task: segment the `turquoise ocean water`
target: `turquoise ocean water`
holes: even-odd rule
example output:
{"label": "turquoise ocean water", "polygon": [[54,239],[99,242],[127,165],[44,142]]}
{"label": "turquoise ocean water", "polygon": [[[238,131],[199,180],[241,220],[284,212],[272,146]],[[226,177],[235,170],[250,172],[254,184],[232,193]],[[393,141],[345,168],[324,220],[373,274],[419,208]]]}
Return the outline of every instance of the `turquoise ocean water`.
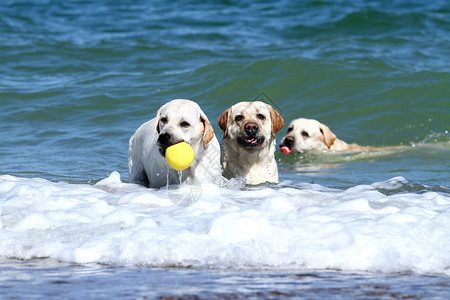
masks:
{"label": "turquoise ocean water", "polygon": [[[270,3],[184,2],[173,4],[138,1],[115,3],[107,1],[73,1],[66,3],[47,1],[3,1],[1,6],[1,107],[2,173],[76,182],[86,182],[103,178],[115,169],[126,177],[127,141],[138,126],[154,116],[160,105],[174,98],[187,98],[197,101],[213,121],[236,101],[268,97],[279,109],[287,122],[298,117],[315,118],[328,125],[342,140],[369,145],[407,145],[424,142],[449,141],[450,91],[449,4],[445,1],[411,3],[407,1],[356,3],[349,1],[310,1]],[[393,161],[406,161],[398,174],[408,177],[409,171],[416,183],[434,183],[445,186],[449,164],[448,146],[437,146],[433,149],[409,151]],[[417,163],[424,173],[416,174]]]}
{"label": "turquoise ocean water", "polygon": [[[288,123],[298,117],[314,118],[328,125],[338,137],[350,143],[377,146],[410,146],[400,151],[367,153],[302,153],[287,155],[277,152],[281,180],[286,187],[301,183],[313,183],[325,188],[344,190],[402,177],[401,184],[378,190],[389,195],[436,193],[447,199],[450,194],[450,2],[445,0],[429,1],[228,1],[76,1],[2,0],[0,6],[0,175],[68,183],[75,186],[82,184],[93,185],[116,171],[126,183],[128,139],[142,123],[152,118],[163,103],[178,98],[187,98],[198,102],[213,124],[219,141],[222,135],[216,120],[225,109],[240,100],[262,100],[274,106]],[[252,286],[251,276],[257,276],[264,284],[283,272],[232,275],[208,270],[203,266],[197,275],[204,278],[212,276],[218,280],[196,291],[208,298],[207,290],[218,289],[221,293],[242,296],[254,295],[250,287],[233,291],[235,281]],[[318,296],[314,288],[323,289],[326,296],[334,295],[336,286],[327,290],[334,277],[356,278],[348,274],[318,272],[308,276],[312,295]],[[435,290],[425,291],[430,279],[414,275],[410,281],[424,287],[417,295],[438,297],[449,294],[447,276],[436,276]],[[27,257],[19,252],[2,256],[4,269],[10,272],[38,272],[47,268],[38,263],[25,266],[16,260]],[[282,287],[261,288],[261,297],[288,295],[292,287],[289,283],[306,277],[290,274]],[[92,276],[118,276],[124,272],[131,278],[141,277],[143,270],[117,268],[112,274],[93,266]],[[177,278],[185,289],[180,292],[190,294],[191,280],[180,280],[188,270],[180,269],[178,278],[175,270],[170,270],[169,279]],[[69,274],[78,268],[54,263],[55,271]],[[389,278],[372,274],[366,278],[382,286]],[[409,294],[409,287],[404,285],[392,293]],[[21,295],[15,294],[14,283],[8,281],[9,296]],[[278,142],[286,131],[286,125],[277,136]],[[348,290],[345,285],[340,287],[344,297]],[[37,279],[30,279],[29,285],[40,283]],[[232,283],[229,287],[216,278]],[[71,296],[77,297],[77,290],[73,288]],[[448,237],[450,223],[445,225]],[[401,276],[392,280],[407,280]],[[4,204],[9,198],[0,199]]]}

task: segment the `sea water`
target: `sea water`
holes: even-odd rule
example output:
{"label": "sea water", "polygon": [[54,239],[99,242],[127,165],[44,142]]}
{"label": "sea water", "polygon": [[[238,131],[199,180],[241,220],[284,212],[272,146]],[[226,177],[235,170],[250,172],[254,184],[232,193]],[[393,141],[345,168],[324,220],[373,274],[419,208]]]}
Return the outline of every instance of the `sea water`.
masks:
{"label": "sea water", "polygon": [[[0,2],[0,297],[5,298],[61,297],[80,298],[198,297],[202,298],[349,297],[383,298],[400,297],[449,298],[450,265],[450,138],[449,131],[450,96],[450,7],[448,1],[375,1],[365,2],[343,1],[216,2],[84,1],[5,1]],[[292,118],[304,117],[318,119],[346,142],[374,146],[401,146],[405,148],[364,153],[307,152],[292,154],[275,153],[280,175],[280,184],[247,186],[237,179],[151,189],[128,183],[127,166],[128,139],[141,124],[155,116],[160,105],[177,97],[195,100],[208,116],[220,141],[222,134],[216,119],[230,106],[241,100],[264,100],[280,112],[287,125],[276,135],[279,142]]]}
{"label": "sea water", "polygon": [[[450,274],[450,241],[448,227],[450,220],[450,196],[435,192],[390,194],[385,192],[408,186],[408,182],[400,176],[386,181],[339,190],[308,183],[282,182],[275,187],[231,189],[212,184],[204,184],[199,187],[185,186],[176,190],[154,190],[122,182],[117,172],[113,172],[110,176],[94,185],[54,183],[41,179],[28,179],[5,175],[0,178],[0,194],[2,198],[1,241],[0,256],[20,259],[51,258],[65,262],[158,267],[185,267],[227,269],[322,269],[392,273],[399,272],[413,272],[421,274]],[[178,206],[173,203],[175,193],[186,193],[192,205]],[[194,188],[202,190],[198,193],[192,192]]]}

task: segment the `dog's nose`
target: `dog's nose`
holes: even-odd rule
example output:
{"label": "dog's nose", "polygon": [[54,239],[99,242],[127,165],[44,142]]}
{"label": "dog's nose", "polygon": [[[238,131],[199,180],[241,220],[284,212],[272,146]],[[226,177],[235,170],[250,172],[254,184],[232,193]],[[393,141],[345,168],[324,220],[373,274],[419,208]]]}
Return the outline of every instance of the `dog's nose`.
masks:
{"label": "dog's nose", "polygon": [[249,135],[253,135],[257,133],[259,128],[257,124],[253,122],[249,122],[244,125],[245,132]]}
{"label": "dog's nose", "polygon": [[158,143],[163,146],[168,145],[169,142],[172,136],[168,133],[163,133],[159,135],[158,139]]}
{"label": "dog's nose", "polygon": [[294,137],[292,136],[286,136],[284,139],[283,144],[289,147],[293,145],[294,143]]}

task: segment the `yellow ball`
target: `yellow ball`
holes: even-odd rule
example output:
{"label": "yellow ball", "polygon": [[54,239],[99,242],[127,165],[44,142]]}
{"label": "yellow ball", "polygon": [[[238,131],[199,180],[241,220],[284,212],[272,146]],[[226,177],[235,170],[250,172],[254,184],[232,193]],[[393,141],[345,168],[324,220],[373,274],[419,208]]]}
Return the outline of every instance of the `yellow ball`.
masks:
{"label": "yellow ball", "polygon": [[194,159],[194,151],[190,145],[184,142],[180,142],[167,148],[165,154],[166,159],[170,167],[176,170],[183,170],[189,167],[192,163]]}

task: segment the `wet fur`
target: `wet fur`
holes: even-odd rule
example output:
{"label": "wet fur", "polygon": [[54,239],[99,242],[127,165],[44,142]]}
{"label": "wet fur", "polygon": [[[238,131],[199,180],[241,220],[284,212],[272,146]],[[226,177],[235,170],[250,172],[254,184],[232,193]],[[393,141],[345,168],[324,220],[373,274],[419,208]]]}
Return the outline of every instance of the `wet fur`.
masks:
{"label": "wet fur", "polygon": [[289,124],[287,134],[282,139],[279,147],[286,146],[295,152],[299,152],[305,150],[327,150],[340,151],[344,150],[353,151],[370,151],[399,148],[400,147],[377,147],[361,146],[357,144],[349,144],[342,140],[338,139],[334,133],[325,125],[316,120],[312,119],[299,118],[294,120]]}
{"label": "wet fur", "polygon": [[[158,188],[166,185],[169,177],[169,184],[178,184],[180,176],[177,171],[169,167],[164,157],[165,147],[183,141],[189,144],[194,150],[194,160],[190,167],[182,171],[182,180],[186,183],[194,183],[203,181],[220,175],[220,146],[209,121],[205,114],[195,102],[183,99],[176,99],[165,104],[158,111],[156,117],[140,126],[130,139],[128,152],[129,182],[135,183],[154,188]],[[163,133],[170,136],[164,146],[158,139]],[[190,126],[186,127],[181,126],[183,122],[188,122]],[[162,117],[165,122],[161,121]]]}
{"label": "wet fur", "polygon": [[[218,119],[218,123],[220,127],[224,132],[221,150],[221,161],[224,177],[229,178],[239,177],[244,178],[247,184],[258,184],[267,182],[278,183],[278,170],[274,155],[276,143],[275,138],[275,133],[281,129],[284,123],[283,119],[278,112],[269,105],[259,101],[253,102],[240,102],[227,109]],[[249,123],[256,124],[258,131],[254,136],[248,134],[246,127]]]}

